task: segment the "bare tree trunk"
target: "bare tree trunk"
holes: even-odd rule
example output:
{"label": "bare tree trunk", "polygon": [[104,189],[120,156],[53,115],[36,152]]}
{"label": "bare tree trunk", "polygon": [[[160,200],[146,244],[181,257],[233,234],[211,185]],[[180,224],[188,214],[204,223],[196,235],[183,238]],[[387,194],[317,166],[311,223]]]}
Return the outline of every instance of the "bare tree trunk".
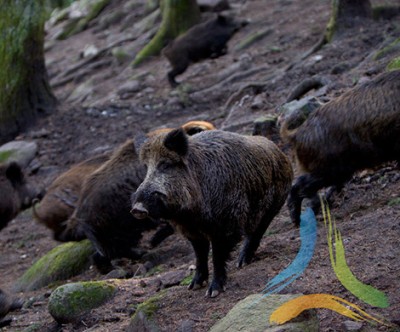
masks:
{"label": "bare tree trunk", "polygon": [[52,93],[48,81],[48,77],[44,60],[44,24],[47,16],[43,0],[18,0],[3,0],[0,15],[0,30],[2,34],[0,42],[0,143],[11,139],[21,131],[25,129],[36,119],[39,114],[47,114],[54,110],[56,99]]}
{"label": "bare tree trunk", "polygon": [[148,57],[158,55],[162,49],[168,42],[181,34],[190,28],[190,27],[199,22],[200,18],[200,11],[198,6],[196,0],[162,0],[161,4],[162,8],[162,20],[161,25],[157,33],[153,38],[136,56],[132,64],[134,66],[139,64]]}
{"label": "bare tree trunk", "polygon": [[330,21],[327,27],[326,38],[329,43],[335,36],[340,36],[340,34],[347,30],[356,26],[366,18],[372,18],[372,10],[370,0],[332,0],[332,12]]}

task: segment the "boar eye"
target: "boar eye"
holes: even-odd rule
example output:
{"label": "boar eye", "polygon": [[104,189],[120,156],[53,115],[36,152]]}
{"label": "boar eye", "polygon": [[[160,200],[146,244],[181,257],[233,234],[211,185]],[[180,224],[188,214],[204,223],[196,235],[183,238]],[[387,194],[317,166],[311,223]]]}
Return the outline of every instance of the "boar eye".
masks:
{"label": "boar eye", "polygon": [[171,162],[165,161],[161,161],[158,165],[158,167],[157,167],[160,171],[164,171],[169,169],[173,167],[175,165]]}

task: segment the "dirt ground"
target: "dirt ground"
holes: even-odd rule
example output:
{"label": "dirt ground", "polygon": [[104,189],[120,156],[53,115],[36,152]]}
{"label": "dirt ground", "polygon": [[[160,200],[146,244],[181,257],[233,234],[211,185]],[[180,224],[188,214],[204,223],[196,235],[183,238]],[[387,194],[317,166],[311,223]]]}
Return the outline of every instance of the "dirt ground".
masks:
{"label": "dirt ground", "polygon": [[[39,145],[39,152],[29,169],[31,180],[48,186],[55,177],[73,164],[101,151],[110,150],[141,131],[177,126],[189,120],[200,119],[210,121],[220,128],[251,135],[254,120],[264,115],[274,114],[295,86],[306,78],[318,75],[330,81],[319,97],[323,102],[339,95],[360,80],[366,80],[383,71],[393,53],[373,61],[374,52],[388,43],[391,38],[400,36],[399,16],[389,19],[370,22],[300,61],[299,57],[318,42],[329,19],[331,2],[306,0],[230,0],[236,15],[249,19],[250,23],[233,37],[226,56],[192,65],[178,80],[183,81],[183,87],[174,91],[169,87],[166,77],[169,65],[163,57],[156,57],[134,70],[128,65],[141,44],[133,38],[118,45],[131,52],[128,60],[116,61],[109,51],[76,69],[70,67],[83,63],[82,53],[87,44],[103,49],[111,42],[134,35],[134,26],[125,23],[130,19],[135,22],[145,15],[142,2],[116,22],[105,25],[100,17],[122,9],[125,1],[114,0],[86,30],[63,41],[50,41],[55,29],[49,29],[46,45],[46,61],[54,92],[60,102],[53,114],[41,119],[27,132],[20,135],[20,139],[34,140]],[[400,245],[400,174],[395,163],[381,168],[357,174],[335,198],[332,211],[343,237],[348,265],[358,279],[386,293],[391,304],[387,309],[374,308],[358,300],[343,287],[332,270],[323,222],[319,222],[318,241],[314,257],[303,275],[281,293],[323,293],[336,295],[356,304],[369,313],[400,325]],[[295,257],[300,246],[299,231],[290,222],[285,206],[268,229],[258,250],[255,262],[239,270],[235,268],[236,250],[228,267],[227,291],[214,299],[204,298],[205,290],[190,292],[183,286],[170,286],[155,319],[163,331],[176,331],[185,322],[192,324],[192,331],[206,331],[240,300],[251,294],[261,292],[267,282],[285,268]],[[161,260],[153,275],[128,280],[113,300],[93,311],[76,324],[57,325],[47,310],[47,302],[52,289],[48,288],[33,292],[14,294],[27,302],[24,308],[10,313],[11,323],[1,331],[23,331],[31,326],[31,331],[122,331],[127,327],[136,305],[160,290],[159,276],[175,271],[187,271],[195,260],[189,244],[175,233],[156,249],[170,259]],[[16,279],[39,258],[58,244],[45,227],[36,223],[29,210],[21,214],[0,233],[0,288],[11,290]],[[346,331],[348,319],[331,311],[319,309],[321,331]],[[241,50],[236,47],[251,34],[262,30],[266,33],[263,38]],[[95,269],[91,269],[68,281],[104,279]],[[359,331],[395,331],[384,326],[363,324]],[[139,88],[126,92],[122,89],[129,80],[137,80]],[[371,3],[400,5],[399,1],[382,1]],[[63,83],[68,69],[75,77]]]}

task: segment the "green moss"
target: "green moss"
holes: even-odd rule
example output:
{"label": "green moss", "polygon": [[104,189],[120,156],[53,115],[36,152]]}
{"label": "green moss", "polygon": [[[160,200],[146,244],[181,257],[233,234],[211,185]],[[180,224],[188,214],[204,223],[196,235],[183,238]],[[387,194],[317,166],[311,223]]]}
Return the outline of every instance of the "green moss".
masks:
{"label": "green moss", "polygon": [[199,22],[200,18],[200,12],[196,2],[185,0],[166,0],[162,2],[163,5],[162,14],[163,12],[161,25],[156,34],[152,39],[136,56],[132,64],[133,68],[137,66],[149,57],[159,55],[162,49],[167,43],[168,41],[173,39],[188,30],[190,27]]}
{"label": "green moss", "polygon": [[395,58],[388,64],[387,69],[390,70],[395,70],[400,69],[400,57],[396,57],[398,58]]}
{"label": "green moss", "polygon": [[87,282],[71,283],[59,287],[52,293],[49,299],[48,309],[51,315],[59,322],[69,322],[73,321],[89,311],[101,305],[114,296],[117,288],[114,282],[108,281],[91,281]]}
{"label": "green moss", "polygon": [[395,206],[400,205],[400,197],[396,197],[398,198],[391,199],[388,203],[389,206]]}
{"label": "green moss", "polygon": [[377,52],[374,57],[374,60],[378,60],[393,52],[400,51],[400,38],[398,38],[395,40],[387,46]]}
{"label": "green moss", "polygon": [[165,290],[160,292],[156,295],[152,297],[151,297],[142,303],[138,306],[136,311],[132,318],[134,320],[137,314],[140,312],[144,313],[144,315],[148,318],[152,318],[158,309],[160,300],[162,299],[166,292]]}
{"label": "green moss", "polygon": [[7,161],[13,153],[13,151],[9,150],[5,151],[0,151],[0,163]]}
{"label": "green moss", "polygon": [[89,240],[85,240],[80,242],[71,242],[63,244],[53,249],[46,255],[41,258],[29,269],[25,273],[17,282],[15,287],[15,291],[33,290],[37,289],[59,280],[65,280],[84,271],[90,265],[90,256],[95,252]]}
{"label": "green moss", "polygon": [[156,275],[154,274],[158,274],[164,271],[164,269],[161,265],[157,265],[159,266],[156,266],[149,270],[145,275],[146,277]]}
{"label": "green moss", "polygon": [[193,275],[188,275],[190,276],[185,277],[180,283],[181,286],[189,286],[193,278]]}
{"label": "green moss", "polygon": [[30,75],[32,70],[26,66],[29,61],[26,57],[27,51],[32,43],[37,42],[43,44],[44,36],[44,24],[49,14],[45,9],[45,5],[44,0],[38,0],[34,1],[28,0],[14,1],[9,0],[2,1],[0,15],[0,29],[1,33],[0,44],[0,123],[9,123],[18,117],[19,107],[19,101],[16,100],[22,85],[31,78]]}

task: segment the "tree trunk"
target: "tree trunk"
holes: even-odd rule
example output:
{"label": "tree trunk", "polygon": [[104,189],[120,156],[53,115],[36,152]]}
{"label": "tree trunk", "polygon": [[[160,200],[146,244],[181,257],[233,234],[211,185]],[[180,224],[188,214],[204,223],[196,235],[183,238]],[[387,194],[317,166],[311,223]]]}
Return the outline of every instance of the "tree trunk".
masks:
{"label": "tree trunk", "polygon": [[148,57],[158,55],[164,46],[169,42],[181,34],[200,21],[200,11],[198,6],[196,0],[162,0],[161,4],[162,8],[162,20],[161,25],[157,33],[153,38],[136,56],[132,64],[135,67]]}
{"label": "tree trunk", "polygon": [[327,27],[326,38],[329,43],[334,37],[339,36],[345,31],[349,29],[353,28],[363,22],[365,18],[372,18],[372,10],[370,0],[332,0],[332,12],[330,20]]}
{"label": "tree trunk", "polygon": [[0,29],[1,33],[0,48],[0,143],[10,140],[21,131],[25,129],[36,119],[39,114],[47,114],[54,110],[56,99],[50,90],[44,59],[44,25],[47,15],[44,0],[18,0],[3,0],[0,15]]}

